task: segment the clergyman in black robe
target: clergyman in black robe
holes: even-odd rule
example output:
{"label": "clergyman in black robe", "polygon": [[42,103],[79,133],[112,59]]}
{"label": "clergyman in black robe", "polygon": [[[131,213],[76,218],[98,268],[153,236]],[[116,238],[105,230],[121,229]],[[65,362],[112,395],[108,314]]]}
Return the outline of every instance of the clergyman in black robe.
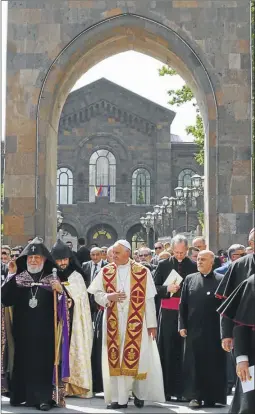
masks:
{"label": "clergyman in black robe", "polygon": [[177,271],[184,280],[187,275],[196,272],[197,268],[196,264],[187,257],[188,243],[186,237],[177,235],[173,238],[171,242],[174,256],[168,259],[159,262],[158,266],[155,272],[154,280],[159,298],[161,299],[161,304],[159,313],[158,332],[157,340],[163,373],[164,385],[164,389],[167,401],[171,401],[171,397],[177,397],[178,401],[182,399],[182,380],[181,376],[182,370],[183,348],[183,341],[178,332],[178,313],[181,291],[183,281],[179,287],[173,288],[173,294],[170,298],[169,286],[162,286],[173,269]]}
{"label": "clergyman in black robe", "polygon": [[179,329],[181,336],[185,337],[184,365],[183,366],[183,396],[190,401],[190,407],[200,407],[203,400],[205,406],[210,407],[218,403],[225,405],[226,401],[227,382],[226,375],[226,352],[221,348],[220,327],[220,317],[217,311],[220,301],[215,297],[214,293],[222,277],[213,271],[214,253],[206,250],[199,252],[197,260],[197,265],[199,272],[187,276],[183,285],[179,310]]}
{"label": "clergyman in black robe", "polygon": [[[251,275],[255,273],[255,254],[251,253],[233,262],[231,266],[226,273],[223,278],[216,291],[215,296],[223,300],[229,297],[236,288],[241,282],[245,280]],[[230,352],[233,347],[233,332],[234,324],[232,320],[227,318],[221,318],[221,334],[223,346],[226,351]]]}
{"label": "clergyman in black robe", "polygon": [[253,390],[246,393],[243,393],[241,381],[249,380],[248,366],[255,366],[255,276],[253,273],[249,278],[242,282],[220,307],[217,311],[221,314],[223,318],[230,319],[235,325],[233,330],[234,344],[234,350],[237,366],[237,374],[239,378],[237,384],[234,397],[229,412],[234,414],[250,414],[254,413],[255,405],[255,391]]}
{"label": "clergyman in black robe", "polygon": [[[25,248],[16,262],[9,266],[9,271],[13,270],[13,274],[9,274],[2,288],[2,304],[7,307],[12,306],[12,330],[14,345],[14,354],[13,369],[10,375],[10,405],[17,406],[25,402],[27,406],[34,406],[43,411],[47,411],[53,406],[54,380],[54,311],[53,288],[60,294],[58,304],[59,315],[65,313],[65,298],[61,284],[52,276],[52,269],[57,266],[41,239],[37,237]],[[68,334],[66,317],[62,319],[64,338],[61,351],[62,367],[61,379],[69,376],[68,355],[66,348],[68,344]],[[32,286],[32,283],[39,283],[42,285]],[[64,404],[63,398],[60,405]]]}

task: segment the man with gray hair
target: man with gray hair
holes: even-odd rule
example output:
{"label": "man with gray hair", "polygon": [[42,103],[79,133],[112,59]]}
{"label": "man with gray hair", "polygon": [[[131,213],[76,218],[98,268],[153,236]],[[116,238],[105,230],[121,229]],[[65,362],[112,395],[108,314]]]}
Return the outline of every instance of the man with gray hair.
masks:
{"label": "man with gray hair", "polygon": [[167,401],[170,401],[172,397],[176,397],[180,401],[182,401],[182,390],[181,386],[182,382],[181,373],[182,372],[183,340],[178,333],[178,314],[180,299],[182,284],[171,283],[167,287],[164,283],[173,269],[185,280],[186,275],[197,272],[197,266],[187,257],[188,245],[188,241],[186,237],[182,235],[176,235],[171,241],[171,247],[173,252],[173,256],[165,260],[159,262],[158,266],[155,272],[154,279],[158,294],[158,296],[161,300],[161,306],[159,316],[159,327],[158,344],[163,372],[165,393]]}
{"label": "man with gray hair", "polygon": [[204,406],[211,407],[215,405],[215,403],[226,404],[226,361],[226,356],[221,347],[220,330],[220,318],[216,311],[219,305],[219,300],[215,299],[214,292],[222,277],[213,271],[214,253],[208,250],[199,251],[197,262],[198,272],[187,276],[184,281],[181,296],[179,311],[179,325],[178,327],[181,337],[186,338],[184,357],[183,376],[183,394],[190,402],[189,406],[192,408],[199,408],[204,400]]}
{"label": "man with gray hair", "polygon": [[230,246],[228,250],[228,256],[229,260],[220,267],[216,269],[215,269],[217,273],[224,275],[227,271],[231,263],[240,258],[246,255],[245,248],[246,247],[240,244],[234,244]]}

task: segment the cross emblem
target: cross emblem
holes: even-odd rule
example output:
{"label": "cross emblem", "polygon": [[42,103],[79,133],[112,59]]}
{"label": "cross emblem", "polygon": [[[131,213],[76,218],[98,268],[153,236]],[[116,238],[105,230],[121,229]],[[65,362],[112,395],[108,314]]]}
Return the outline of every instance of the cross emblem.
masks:
{"label": "cross emblem", "polygon": [[136,304],[137,302],[137,304],[143,300],[144,296],[143,292],[139,291],[135,291],[132,296],[132,300],[133,299]]}
{"label": "cross emblem", "polygon": [[32,252],[34,252],[36,249],[36,247],[34,246],[31,247]]}

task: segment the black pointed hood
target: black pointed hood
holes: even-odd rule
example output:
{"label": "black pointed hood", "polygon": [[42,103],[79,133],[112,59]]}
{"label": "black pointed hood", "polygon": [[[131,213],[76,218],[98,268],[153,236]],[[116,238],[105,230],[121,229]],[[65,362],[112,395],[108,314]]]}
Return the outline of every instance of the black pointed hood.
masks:
{"label": "black pointed hood", "polygon": [[39,255],[45,257],[46,261],[45,259],[44,270],[45,274],[51,274],[53,267],[58,268],[52,256],[47,248],[44,244],[42,239],[38,237],[35,237],[24,249],[19,256],[16,261],[17,269],[17,273],[21,273],[22,271],[27,270],[27,257],[33,255]]}
{"label": "black pointed hood", "polygon": [[73,255],[71,250],[62,240],[58,239],[56,243],[53,246],[51,250],[51,254],[54,259],[55,260],[59,260],[61,259],[68,258],[70,259]]}
{"label": "black pointed hood", "polygon": [[51,250],[51,254],[54,259],[55,260],[59,260],[67,258],[69,258],[69,266],[64,270],[60,270],[58,271],[58,275],[61,281],[65,281],[68,277],[73,271],[77,271],[79,273],[85,278],[85,273],[84,273],[82,268],[75,255],[71,250],[62,240],[58,239],[56,243],[54,245]]}

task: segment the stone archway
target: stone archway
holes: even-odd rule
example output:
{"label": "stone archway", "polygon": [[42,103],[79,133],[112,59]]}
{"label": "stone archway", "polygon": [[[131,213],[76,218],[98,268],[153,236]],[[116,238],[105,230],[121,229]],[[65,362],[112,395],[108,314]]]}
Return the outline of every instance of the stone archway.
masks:
{"label": "stone archway", "polygon": [[[62,108],[69,92],[79,77],[95,64],[107,57],[126,50],[135,50],[156,58],[176,69],[191,87],[198,101],[204,121],[206,137],[205,149],[206,153],[205,172],[205,223],[207,242],[211,249],[216,250],[235,239],[238,232],[241,243],[246,235],[247,223],[251,223],[250,188],[247,184],[251,181],[250,155],[251,151],[249,137],[239,145],[239,136],[247,136],[249,120],[243,123],[229,105],[231,91],[224,86],[231,83],[230,75],[226,74],[224,84],[220,80],[219,70],[203,49],[203,41],[197,43],[194,29],[195,25],[189,29],[165,16],[165,8],[155,4],[156,12],[147,10],[138,5],[139,1],[134,1],[137,9],[137,14],[118,9],[99,11],[94,10],[94,17],[86,29],[74,35],[76,28],[56,22],[52,23],[66,34],[64,44],[58,36],[52,44],[46,38],[44,45],[48,59],[37,59],[38,71],[33,73],[34,85],[30,78],[31,74],[21,72],[18,59],[12,58],[21,49],[14,37],[9,44],[8,61],[11,67],[8,76],[10,111],[7,104],[7,135],[18,136],[19,147],[14,155],[15,139],[10,140],[6,159],[5,192],[5,219],[4,223],[8,240],[20,241],[20,234],[37,234],[42,236],[49,246],[56,235],[56,161],[58,125]],[[31,96],[30,109],[22,115],[27,120],[13,123],[12,99],[16,98],[14,85],[19,88],[20,96]],[[19,26],[23,17],[27,23],[27,12],[19,13],[10,7],[9,14],[12,24]],[[26,178],[26,187],[19,185],[17,178],[24,167],[24,161],[26,165]],[[246,81],[243,97],[238,96],[238,102],[246,103],[249,99],[249,83]],[[21,160],[20,145],[29,149],[30,154]],[[174,2],[174,9],[180,11],[184,2]],[[217,48],[215,58],[219,63],[223,52]],[[221,28],[220,23],[212,37],[218,39]],[[159,139],[156,146],[161,150],[164,161],[164,148]],[[226,159],[230,160],[231,170],[226,172]],[[16,8],[23,8],[22,3],[13,2]],[[233,56],[229,55],[229,64],[234,66]],[[247,1],[242,0],[242,8],[247,7]],[[218,66],[222,65],[222,71],[226,65],[223,61]],[[28,129],[31,133],[23,140]],[[241,159],[237,155],[241,148]],[[16,101],[15,109],[20,108]],[[224,92],[229,95],[225,100]],[[38,28],[42,24],[39,18]],[[31,68],[28,62],[25,68]],[[197,23],[199,33],[199,17]],[[48,33],[44,27],[43,33]],[[30,210],[27,218],[28,206]]]}

